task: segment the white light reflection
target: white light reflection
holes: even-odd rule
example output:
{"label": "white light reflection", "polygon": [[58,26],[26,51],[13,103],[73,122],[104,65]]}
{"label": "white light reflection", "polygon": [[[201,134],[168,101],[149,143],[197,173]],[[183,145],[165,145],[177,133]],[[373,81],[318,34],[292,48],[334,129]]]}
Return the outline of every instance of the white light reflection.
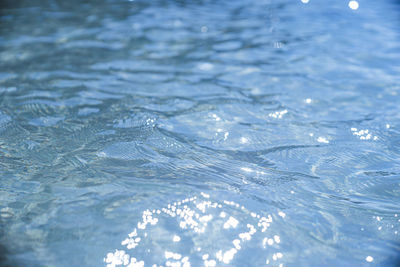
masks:
{"label": "white light reflection", "polygon": [[359,3],[357,1],[351,0],[353,1],[349,1],[348,5],[350,9],[355,10],[357,10],[359,7]]}
{"label": "white light reflection", "polygon": [[324,143],[328,144],[330,142],[324,137],[318,137],[317,142]]}
{"label": "white light reflection", "polygon": [[[278,210],[273,214],[265,216],[252,212],[242,205],[233,201],[226,200],[216,201],[208,194],[201,192],[199,196],[188,198],[168,204],[163,208],[142,211],[142,219],[128,236],[121,244],[126,250],[116,250],[107,254],[104,261],[108,267],[123,266],[139,267],[145,265],[145,261],[138,259],[138,255],[156,262],[146,262],[146,266],[174,266],[187,267],[191,266],[190,257],[184,255],[187,250],[187,243],[182,242],[182,237],[190,238],[193,243],[193,248],[192,252],[202,259],[204,266],[214,267],[220,263],[227,264],[233,264],[234,257],[243,250],[249,248],[248,242],[253,242],[252,247],[258,244],[260,249],[270,251],[263,260],[269,261],[271,260],[278,264],[283,254],[276,251],[276,247],[281,241],[280,235],[272,234],[269,228],[273,222],[273,217],[279,220],[285,218],[286,214]],[[155,250],[145,246],[165,242],[169,240],[170,244],[165,244],[164,255],[151,255]],[[183,231],[179,233],[170,232],[171,236],[167,239],[159,235],[161,229],[167,235],[169,230],[162,227],[166,225],[171,225],[175,224]],[[222,238],[227,240],[215,243]]]}
{"label": "white light reflection", "polygon": [[269,114],[269,117],[281,119],[284,115],[288,113],[288,112],[286,109],[282,111],[279,111],[272,113]]}
{"label": "white light reflection", "polygon": [[216,121],[220,121],[221,119],[218,115],[214,114],[212,114],[212,116]]}
{"label": "white light reflection", "polygon": [[249,138],[243,137],[240,138],[240,143],[244,144],[248,143],[249,140],[247,139]]}
{"label": "white light reflection", "polygon": [[237,226],[239,222],[233,217],[231,217],[227,220],[229,221],[226,221],[223,227],[225,228],[223,229],[228,229],[232,227],[232,228],[236,228],[236,226]]}
{"label": "white light reflection", "polygon": [[367,256],[365,260],[368,262],[371,262],[375,259],[371,256]]}
{"label": "white light reflection", "polygon": [[225,132],[224,137],[224,141],[227,140],[228,136],[229,136],[229,132]]}
{"label": "white light reflection", "polygon": [[359,140],[368,140],[372,139],[376,141],[377,140],[379,139],[378,136],[373,136],[368,129],[362,130],[357,131],[359,130],[356,128],[351,128],[351,130],[353,133],[353,135],[357,136],[361,139]]}

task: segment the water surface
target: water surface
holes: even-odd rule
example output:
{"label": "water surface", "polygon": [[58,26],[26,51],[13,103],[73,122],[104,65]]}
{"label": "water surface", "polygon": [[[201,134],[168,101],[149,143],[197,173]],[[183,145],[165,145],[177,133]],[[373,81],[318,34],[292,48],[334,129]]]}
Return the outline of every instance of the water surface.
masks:
{"label": "water surface", "polygon": [[7,1],[2,4],[0,24],[0,261],[11,266],[153,266],[281,266],[393,266],[399,263],[400,193],[400,75],[399,1],[359,1],[358,9],[350,9],[347,1],[319,0],[233,1],[48,1],[36,1]]}

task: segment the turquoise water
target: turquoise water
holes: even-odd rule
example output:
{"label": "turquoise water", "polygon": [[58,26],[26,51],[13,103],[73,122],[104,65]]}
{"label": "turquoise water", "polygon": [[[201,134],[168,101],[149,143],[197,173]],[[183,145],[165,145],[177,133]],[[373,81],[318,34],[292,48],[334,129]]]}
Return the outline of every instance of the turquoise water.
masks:
{"label": "turquoise water", "polygon": [[0,264],[10,266],[183,266],[395,266],[400,262],[400,32],[400,2],[391,0],[354,2],[326,0],[188,1],[40,1],[3,1],[0,12]]}

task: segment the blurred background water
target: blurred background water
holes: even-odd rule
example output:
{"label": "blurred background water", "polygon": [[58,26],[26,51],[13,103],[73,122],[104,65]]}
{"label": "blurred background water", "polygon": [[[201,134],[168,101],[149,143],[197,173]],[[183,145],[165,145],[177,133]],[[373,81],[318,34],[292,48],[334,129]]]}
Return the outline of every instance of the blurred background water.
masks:
{"label": "blurred background water", "polygon": [[2,1],[0,25],[0,261],[7,266],[153,266],[258,266],[267,264],[274,266],[361,266],[366,265],[395,266],[400,260],[400,135],[400,41],[399,37],[400,3],[393,0],[348,2],[335,0],[179,1],[105,1],[41,1]]}

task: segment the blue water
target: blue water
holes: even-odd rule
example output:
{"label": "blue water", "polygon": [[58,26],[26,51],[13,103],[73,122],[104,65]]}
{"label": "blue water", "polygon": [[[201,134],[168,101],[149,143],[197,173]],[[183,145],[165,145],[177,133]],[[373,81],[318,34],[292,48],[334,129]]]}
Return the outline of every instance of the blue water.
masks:
{"label": "blue water", "polygon": [[336,0],[178,1],[121,1],[41,1],[1,1],[0,17],[0,265],[13,266],[192,266],[396,266],[400,259],[400,2],[392,0],[351,2]]}

